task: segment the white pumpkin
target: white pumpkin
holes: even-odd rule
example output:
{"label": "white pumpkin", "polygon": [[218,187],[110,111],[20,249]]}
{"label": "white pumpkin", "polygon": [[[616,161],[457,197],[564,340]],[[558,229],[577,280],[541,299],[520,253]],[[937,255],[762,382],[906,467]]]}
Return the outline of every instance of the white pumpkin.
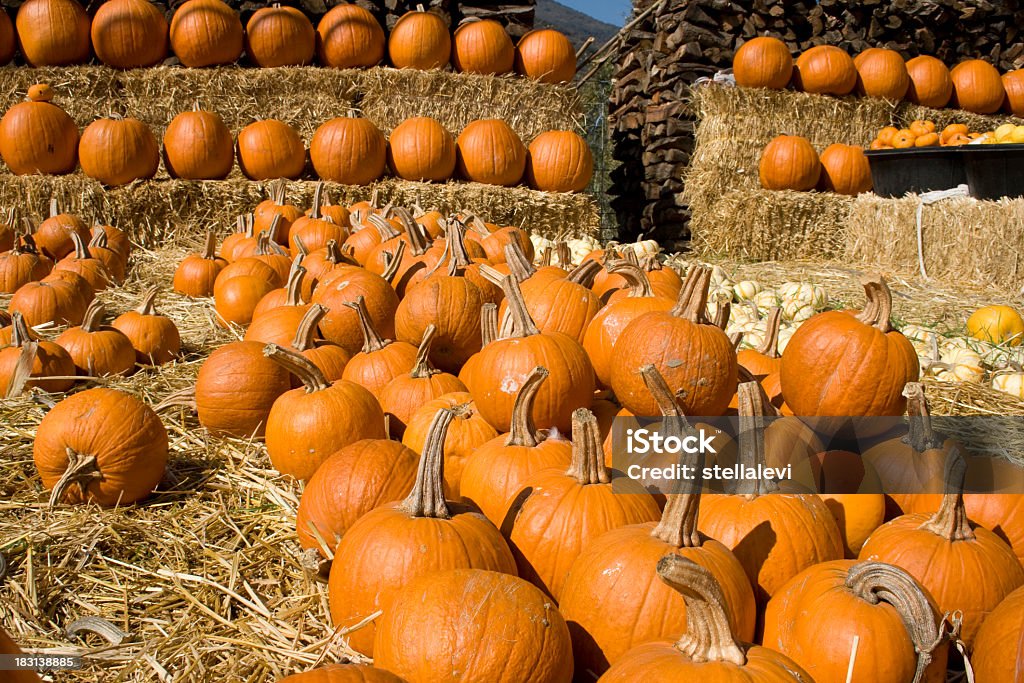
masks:
{"label": "white pumpkin", "polygon": [[584,258],[593,251],[600,248],[600,243],[596,240],[588,236],[570,239],[567,242],[570,252],[571,260],[573,265],[581,263]]}
{"label": "white pumpkin", "polygon": [[620,248],[630,248],[640,260],[647,256],[655,256],[661,253],[661,246],[654,240],[639,240],[633,243],[621,245]]}
{"label": "white pumpkin", "polygon": [[916,324],[908,324],[900,330],[905,337],[913,343],[918,342],[924,344],[930,344],[932,339],[936,338],[936,333],[932,330]]}
{"label": "white pumpkin", "polygon": [[737,300],[742,301],[752,300],[763,288],[759,282],[747,280],[736,283],[733,288]]}
{"label": "white pumpkin", "polygon": [[755,295],[752,300],[760,311],[765,312],[776,306],[780,305],[780,300],[776,290],[768,289],[764,289]]}
{"label": "white pumpkin", "polygon": [[779,330],[777,342],[777,345],[779,353],[783,353],[790,339],[791,339],[797,328],[796,326],[788,326],[782,325]]}
{"label": "white pumpkin", "polygon": [[996,390],[1012,396],[1020,400],[1024,400],[1024,372],[1007,372],[994,374],[992,381],[992,388]]}
{"label": "white pumpkin", "polygon": [[816,312],[814,307],[810,302],[795,298],[784,299],[782,303],[782,316],[784,319],[796,322],[801,322],[806,320],[813,316]]}
{"label": "white pumpkin", "polygon": [[828,296],[826,290],[821,286],[805,282],[786,282],[778,288],[778,294],[783,303],[790,300],[800,301],[808,304],[816,311],[824,309],[828,303]]}
{"label": "white pumpkin", "polygon": [[535,233],[530,233],[530,240],[533,246],[534,253],[538,259],[544,254],[547,249],[555,249],[555,243],[552,241],[542,236]]}
{"label": "white pumpkin", "polygon": [[934,376],[941,381],[950,382],[965,382],[980,383],[984,376],[984,370],[981,358],[978,353],[970,349],[960,348],[952,348],[947,352],[942,354],[939,364],[933,365]]}

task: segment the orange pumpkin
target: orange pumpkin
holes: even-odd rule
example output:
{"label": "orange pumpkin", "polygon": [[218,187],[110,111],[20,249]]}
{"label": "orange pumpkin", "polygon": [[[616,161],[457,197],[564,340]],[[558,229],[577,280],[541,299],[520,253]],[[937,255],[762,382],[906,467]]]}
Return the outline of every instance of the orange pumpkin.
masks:
{"label": "orange pumpkin", "polygon": [[828,45],[821,45],[808,49],[797,58],[794,76],[797,88],[805,92],[841,96],[849,94],[856,86],[858,73],[853,60],[845,51],[837,47]]}
{"label": "orange pumpkin", "polygon": [[858,146],[836,143],[826,148],[820,155],[821,169],[821,185],[824,190],[851,196],[870,191],[872,187],[872,179],[869,164],[863,149]]}
{"label": "orange pumpkin", "polygon": [[259,67],[303,66],[311,63],[315,52],[316,33],[308,17],[295,7],[276,5],[269,7],[263,7],[254,12],[246,25],[245,38],[245,53]]}
{"label": "orange pumpkin", "polygon": [[320,63],[325,66],[339,68],[373,67],[383,59],[385,50],[385,35],[380,25],[369,11],[355,4],[344,3],[336,5],[322,17],[317,27],[317,52]]}
{"label": "orange pumpkin", "polygon": [[217,275],[227,265],[226,261],[216,255],[216,240],[213,232],[207,232],[204,251],[188,255],[179,263],[173,278],[173,287],[174,291],[189,297],[208,297],[212,295]]}
{"label": "orange pumpkin", "polygon": [[859,94],[896,101],[901,101],[905,96],[910,86],[910,78],[903,57],[894,50],[879,48],[869,48],[857,56],[853,61],[858,74],[855,88]]}
{"label": "orange pumpkin", "polygon": [[[9,679],[8,683],[42,683],[42,679],[33,671],[29,670],[13,670],[5,673]],[[0,654],[7,655],[23,655],[22,651],[3,628],[0,628]]]}
{"label": "orange pumpkin", "polygon": [[438,182],[448,180],[454,172],[456,163],[455,141],[451,134],[437,120],[427,117],[414,117],[405,120],[392,131],[387,151],[388,162],[395,175],[406,180]]}
{"label": "orange pumpkin", "polygon": [[562,83],[572,81],[576,73],[576,54],[572,44],[564,34],[554,29],[536,29],[526,33],[518,42],[515,52],[514,69],[519,74],[546,83]]}
{"label": "orange pumpkin", "polygon": [[[330,310],[319,326],[324,338],[338,344],[351,353],[358,352],[364,343],[364,331],[361,327],[359,314],[348,305],[357,301],[359,297],[364,297],[366,310],[376,329],[385,337],[394,337],[396,311],[399,306],[398,296],[392,287],[383,277],[358,267],[338,267],[322,280],[314,292],[311,303],[318,303]],[[400,371],[407,371],[408,365]]]}
{"label": "orange pumpkin", "polygon": [[376,323],[367,307],[365,298],[361,295],[353,301],[344,303],[355,315],[363,337],[362,346],[345,367],[343,378],[363,386],[376,396],[395,377],[404,372],[414,363],[417,355],[417,347],[402,341],[392,341],[381,336],[377,330]]}
{"label": "orange pumpkin", "polygon": [[915,147],[916,137],[910,130],[901,129],[892,137],[892,147],[896,149],[903,149],[913,147]]}
{"label": "orange pumpkin", "polygon": [[976,637],[971,659],[976,681],[1011,681],[1020,678],[1022,663],[1024,659],[1024,588],[1019,588],[1007,596],[985,619]]}
{"label": "orange pumpkin", "polygon": [[[3,16],[0,16],[0,65],[6,65],[13,59],[16,47],[16,40],[14,26],[7,12],[3,12]],[[2,630],[0,630],[0,637],[3,636]]]}
{"label": "orange pumpkin", "polygon": [[163,140],[165,165],[170,177],[192,180],[223,180],[230,172],[234,163],[234,145],[230,131],[219,114],[197,109],[179,114],[167,125]]}
{"label": "orange pumpkin", "polygon": [[162,12],[147,0],[112,0],[101,5],[93,17],[91,29],[92,45],[98,59],[108,66],[124,69],[146,67],[158,65],[166,58],[168,49],[168,24]]}
{"label": "orange pumpkin", "polygon": [[742,87],[779,89],[785,89],[792,77],[794,63],[789,49],[786,44],[777,38],[769,36],[758,36],[744,43],[737,51],[733,60],[733,71],[737,84]]}
{"label": "orange pumpkin", "polygon": [[454,31],[451,61],[455,71],[498,75],[508,73],[513,70],[515,59],[515,49],[509,36],[501,24],[491,19],[466,21]]}
{"label": "orange pumpkin", "polygon": [[759,164],[759,176],[762,187],[773,190],[791,190],[804,191],[812,189],[818,184],[822,169],[818,154],[807,139],[799,136],[782,135],[775,138],[763,150]]}
{"label": "orange pumpkin", "polygon": [[231,343],[214,350],[201,366],[196,380],[195,397],[199,423],[212,433],[246,439],[263,437],[267,418],[276,399],[291,388],[288,370],[263,355],[264,344],[240,341]]}
{"label": "orange pumpkin", "polygon": [[465,127],[456,140],[457,166],[460,176],[467,180],[488,184],[510,186],[518,184],[522,178],[526,167],[527,150],[514,130],[506,122],[499,120],[492,119],[474,121]]}
{"label": "orange pumpkin", "polygon": [[54,265],[49,258],[38,254],[29,236],[27,241],[21,239],[17,240],[10,251],[0,252],[0,293],[11,294],[30,282],[40,280],[48,274]]}
{"label": "orange pumpkin", "polygon": [[310,144],[310,156],[315,170],[322,179],[349,185],[367,185],[381,177],[385,171],[387,143],[383,133],[368,119],[360,117],[338,117],[325,122],[315,132]]}
{"label": "orange pumpkin", "polygon": [[243,28],[237,12],[221,0],[189,0],[175,10],[170,26],[170,43],[173,51],[183,65],[189,67],[201,67],[232,64],[241,56],[243,49]]}
{"label": "orange pumpkin", "polygon": [[449,63],[452,43],[447,24],[439,14],[427,11],[410,11],[402,16],[393,27],[388,39],[388,52],[391,63],[396,68],[408,68],[424,70],[442,69]]}
{"label": "orange pumpkin", "polygon": [[1002,107],[1006,94],[1000,74],[996,68],[984,60],[974,59],[959,63],[949,72],[953,85],[952,106],[971,112],[981,114],[991,114],[996,112]]}
{"label": "orange pumpkin", "polygon": [[74,363],[79,374],[94,377],[131,374],[135,368],[135,351],[129,339],[121,332],[115,328],[101,324],[106,310],[99,300],[94,300],[87,309],[81,326],[69,328],[58,337],[56,342],[66,350]]}
{"label": "orange pumpkin", "polygon": [[77,165],[79,137],[77,125],[64,110],[46,100],[34,100],[30,97],[28,101],[11,106],[0,120],[0,156],[11,171],[18,175],[39,173],[48,174],[64,174],[72,172]]}
{"label": "orange pumpkin", "polygon": [[550,192],[580,192],[588,186],[593,174],[593,158],[589,147],[583,138],[573,131],[546,131],[535,138],[529,145],[525,171],[526,182],[533,189]]}
{"label": "orange pumpkin", "polygon": [[943,108],[948,104],[952,96],[954,86],[950,75],[950,71],[942,61],[934,57],[922,55],[911,59],[906,62],[906,66],[910,80],[910,85],[905,98],[912,103],[934,108]]}
{"label": "orange pumpkin", "polygon": [[19,7],[15,21],[21,51],[28,63],[33,66],[63,66],[86,63],[90,57],[90,17],[76,0],[28,0]]}
{"label": "orange pumpkin", "polygon": [[119,186],[141,179],[151,179],[159,167],[159,146],[155,137],[147,125],[134,118],[117,119],[98,119],[85,128],[80,141],[78,153],[83,173],[108,186]]}
{"label": "orange pumpkin", "polygon": [[279,680],[277,683],[406,683],[402,679],[387,671],[364,664],[348,663],[344,664],[329,664],[301,673],[291,675]]}
{"label": "orange pumpkin", "polygon": [[1002,75],[1002,82],[1006,94],[1005,109],[1014,116],[1019,118],[1024,117],[1024,69],[1019,69]]}
{"label": "orange pumpkin", "polygon": [[276,119],[267,119],[250,124],[239,132],[237,141],[238,163],[243,173],[251,180],[262,180],[278,178],[296,179],[300,176],[305,166],[306,153],[302,139],[294,128]]}
{"label": "orange pumpkin", "polygon": [[162,365],[178,357],[181,345],[180,333],[172,320],[156,311],[154,304],[160,289],[158,285],[145,290],[140,304],[136,309],[125,312],[116,318],[112,324],[129,338],[136,352],[136,361],[143,365]]}
{"label": "orange pumpkin", "polygon": [[10,329],[10,345],[0,349],[0,397],[15,396],[19,390],[18,383],[21,390],[36,387],[51,393],[68,391],[74,385],[75,368],[73,360],[64,348],[51,341],[37,341],[20,312],[13,311]]}

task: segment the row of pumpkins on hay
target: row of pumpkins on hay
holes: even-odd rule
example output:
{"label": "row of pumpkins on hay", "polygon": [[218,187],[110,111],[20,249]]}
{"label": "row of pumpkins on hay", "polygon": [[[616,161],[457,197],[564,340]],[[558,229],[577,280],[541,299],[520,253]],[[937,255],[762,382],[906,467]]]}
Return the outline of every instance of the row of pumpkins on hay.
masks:
{"label": "row of pumpkins on hay", "polygon": [[800,54],[795,62],[785,42],[765,35],[746,42],[737,50],[733,63],[733,72],[738,86],[785,90],[790,85],[803,92],[841,96],[853,93],[895,101],[905,101],[933,108],[952,107],[979,114],[993,114],[1001,110],[1024,118],[1024,68],[1001,74],[992,64],[980,59],[965,60],[950,69],[935,57],[924,55],[905,61],[898,51],[881,48],[869,48],[853,58],[842,48],[826,45],[816,46]]}
{"label": "row of pumpkins on hay", "polygon": [[[586,141],[576,132],[552,130],[540,133],[527,146],[506,122],[492,118],[469,123],[456,138],[437,119],[416,116],[398,124],[388,139],[369,118],[344,115],[321,124],[310,140],[308,155],[317,178],[349,185],[366,185],[381,179],[387,171],[404,180],[442,182],[455,178],[492,185],[514,186],[524,182],[532,189],[555,192],[579,192],[587,187],[593,174],[593,156]],[[62,108],[52,103],[53,89],[43,83],[30,87],[26,101],[12,106],[0,120],[0,156],[14,174],[67,174],[80,165],[86,175],[110,187],[154,177],[161,161],[161,149],[151,129],[135,118],[102,118],[91,122],[79,136],[77,124]],[[292,126],[275,119],[258,120],[239,131],[236,142],[219,114],[197,109],[178,114],[169,124],[163,137],[163,158],[170,177],[194,180],[225,179],[236,162],[245,176],[252,180],[299,178],[306,171],[307,151],[301,136]]]}
{"label": "row of pumpkins on hay", "polygon": [[[968,650],[978,681],[1013,680],[1024,599],[1024,495],[963,495],[964,480],[980,465],[1009,480],[1022,472],[1008,461],[961,459],[958,444],[930,430],[914,345],[890,325],[891,293],[881,277],[866,277],[864,310],[812,314],[793,332],[782,355],[737,349],[723,328],[731,306],[716,305],[716,322],[707,319],[713,269],[695,264],[682,276],[647,254],[657,248],[648,242],[607,249],[547,245],[540,260],[533,240],[518,228],[497,228],[463,217],[360,204],[342,208],[367,241],[341,251],[336,240],[292,258],[266,249],[271,233],[303,232],[312,224],[296,208],[268,200],[252,216],[263,242],[244,233],[181,261],[175,287],[238,293],[232,304],[253,311],[244,339],[218,348],[201,365],[192,397],[199,421],[211,433],[263,441],[274,468],[305,482],[296,521],[299,544],[327,563],[330,615],[337,628],[363,623],[347,640],[376,667],[344,665],[334,671],[385,681],[506,680],[565,683],[588,670],[605,681],[669,680],[718,675],[724,680],[843,681],[852,664],[856,677],[881,683],[943,679],[951,639]],[[120,390],[93,388],[65,397],[46,414],[36,431],[33,456],[52,503],[129,504],[148,497],[161,482],[168,456],[168,436],[157,411]],[[752,426],[738,435],[715,434],[713,459],[722,464],[811,467],[823,494],[768,495],[779,486],[771,480],[740,481],[735,495],[659,494],[611,477],[611,423],[634,415],[711,416],[733,411]],[[912,431],[874,434],[862,440],[860,455],[839,450],[826,423],[814,430],[800,417],[777,417],[777,404],[803,415],[912,415]],[[836,492],[852,457],[894,495],[856,494],[861,480]],[[31,360],[60,352],[41,340],[0,352],[2,361],[18,356],[22,384]],[[949,482],[954,493],[906,495],[912,482]],[[109,327],[88,332],[95,372]],[[823,292],[798,285],[793,295],[815,307]],[[179,394],[156,408],[179,410],[189,397]],[[674,418],[664,428],[683,434],[694,428]],[[754,537],[770,539],[759,553],[745,551]],[[17,336],[28,337],[18,310]]]}
{"label": "row of pumpkins on hay", "polygon": [[423,70],[442,69],[451,64],[455,71],[482,74],[518,74],[552,84],[571,81],[576,71],[576,52],[566,36],[554,29],[530,31],[514,46],[504,27],[494,19],[465,22],[451,34],[445,20],[438,14],[420,9],[401,16],[388,37],[372,13],[356,4],[336,4],[314,27],[307,16],[294,7],[276,5],[259,8],[243,28],[238,12],[220,0],[189,0],[176,9],[169,25],[161,11],[147,0],[109,0],[101,4],[92,18],[76,0],[28,0],[20,6],[13,24],[6,12],[0,12],[0,64],[11,62],[18,47],[27,63],[34,66],[63,66],[88,63],[93,52],[102,64],[123,69],[159,66],[168,56],[168,47],[185,67],[205,67],[234,64],[244,55],[258,67],[305,66],[316,60],[324,66],[339,68],[374,67],[386,59],[393,67]]}

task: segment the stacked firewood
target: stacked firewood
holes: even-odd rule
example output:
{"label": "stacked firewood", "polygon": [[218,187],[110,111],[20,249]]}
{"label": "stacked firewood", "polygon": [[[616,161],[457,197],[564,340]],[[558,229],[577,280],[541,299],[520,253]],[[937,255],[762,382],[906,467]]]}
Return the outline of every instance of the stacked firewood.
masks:
{"label": "stacked firewood", "polygon": [[1024,2],[977,0],[761,0],[742,2],[711,0],[634,0],[634,18],[656,3],[663,5],[629,31],[617,62],[609,115],[614,157],[622,163],[613,173],[613,200],[624,238],[642,232],[664,240],[686,240],[688,211],[681,201],[682,177],[693,149],[693,122],[686,106],[687,89],[694,81],[731,67],[734,51],[752,37],[767,34],[782,38],[796,54],[821,43],[840,46],[855,54],[869,47],[890,47],[909,57],[929,53],[952,65],[967,58],[986,58],[1003,71],[1024,67]]}

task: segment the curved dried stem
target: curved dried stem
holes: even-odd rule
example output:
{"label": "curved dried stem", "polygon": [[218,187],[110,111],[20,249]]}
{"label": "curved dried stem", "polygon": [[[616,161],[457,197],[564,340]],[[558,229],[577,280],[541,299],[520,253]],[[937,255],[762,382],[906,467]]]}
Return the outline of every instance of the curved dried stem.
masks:
{"label": "curved dried stem", "polygon": [[14,311],[11,315],[12,336],[11,345],[17,347],[21,347],[32,340],[32,336],[27,324],[22,313],[18,311]]}
{"label": "curved dried stem", "polygon": [[573,412],[572,419],[572,460],[566,475],[575,478],[580,485],[606,484],[610,482],[610,477],[605,465],[596,417],[588,409],[580,408]]}
{"label": "curved dried stem", "polygon": [[142,301],[135,311],[142,315],[159,315],[155,309],[155,301],[160,290],[160,285],[155,285],[144,291]]}
{"label": "curved dried stem", "polygon": [[551,373],[545,368],[537,365],[517,392],[513,407],[509,437],[505,442],[507,446],[535,447],[544,440],[539,437],[532,413],[538,390]]}
{"label": "curved dried stem", "polygon": [[569,273],[565,279],[588,288],[591,287],[596,276],[602,269],[602,265],[593,259],[590,259],[583,262]]}
{"label": "curved dried stem", "polygon": [[290,306],[301,306],[303,303],[301,296],[301,289],[304,278],[307,272],[305,268],[301,265],[302,255],[297,255],[293,261],[285,288],[286,292],[286,298],[285,305]]}
{"label": "curved dried stem", "polygon": [[868,300],[867,304],[857,318],[863,323],[874,326],[883,333],[889,333],[892,329],[890,321],[892,309],[892,294],[884,278],[878,274],[873,274],[862,277],[861,282]]}
{"label": "curved dried stem", "polygon": [[556,253],[558,260],[558,264],[564,268],[572,268],[572,260],[571,251],[567,243],[568,242],[560,241],[556,245]]}
{"label": "curved dried stem", "polygon": [[301,320],[292,342],[292,348],[300,352],[309,350],[316,347],[315,338],[318,331],[318,324],[328,312],[327,308],[319,304],[313,304],[309,308]]}
{"label": "curved dried stem", "polygon": [[770,359],[776,359],[782,357],[778,350],[778,343],[782,310],[780,307],[776,306],[770,309],[766,322],[766,331],[763,343],[755,351]]}
{"label": "curved dried stem", "polygon": [[[765,448],[764,435],[766,410],[764,396],[759,384],[755,381],[740,383],[737,388],[739,412],[739,447],[738,460],[744,467],[757,469],[765,463]],[[779,490],[778,484],[771,479],[758,479],[744,480],[737,485],[735,493],[745,495],[752,498]]]}
{"label": "curved dried stem", "polygon": [[511,274],[515,276],[520,282],[524,281],[536,273],[536,269],[526,256],[522,248],[517,240],[513,240],[503,247],[504,255]]}
{"label": "curved dried stem", "polygon": [[663,376],[652,363],[641,367],[640,372],[645,385],[657,403],[663,416],[677,418],[683,417],[680,409],[671,390]]}
{"label": "curved dried stem", "polygon": [[697,528],[700,500],[700,486],[696,491],[691,493],[668,495],[666,504],[661,519],[650,535],[676,548],[695,548],[703,546],[703,539]]}
{"label": "curved dried stem", "polygon": [[102,325],[102,321],[106,311],[103,303],[97,298],[92,301],[87,308],[80,326],[82,330],[88,333],[96,332]]}
{"label": "curved dried stem", "polygon": [[[207,231],[206,233],[203,250],[200,255],[205,259],[210,260],[215,260],[217,257],[217,244],[215,234],[211,231]],[[104,231],[100,231],[99,235],[103,235],[104,239],[106,239]]]}
{"label": "curved dried stem", "polygon": [[482,305],[481,312],[482,348],[499,338],[498,321],[498,305],[489,302]]}
{"label": "curved dried stem", "polygon": [[715,317],[712,324],[724,331],[728,326],[731,313],[731,302],[727,301],[722,301],[717,305]]}
{"label": "curved dried stem", "polygon": [[740,343],[741,343],[744,336],[744,332],[740,331],[736,331],[729,336],[730,343],[735,354],[738,351]]}
{"label": "curved dried stem", "polygon": [[927,530],[951,542],[971,540],[975,538],[975,534],[968,519],[965,508],[963,495],[967,468],[967,462],[958,449],[954,447],[948,452],[945,467],[945,480],[946,490],[939,510],[918,528]]}
{"label": "curved dried stem", "polygon": [[387,265],[381,276],[390,283],[396,276],[402,263],[406,247],[406,241],[399,241],[393,253],[385,251],[385,255],[388,260]]}
{"label": "curved dried stem", "polygon": [[410,374],[414,378],[418,379],[427,378],[434,374],[440,372],[430,363],[429,356],[431,346],[435,337],[437,328],[434,324],[429,324],[425,330],[415,358],[413,368]]}
{"label": "curved dried stem", "polygon": [[358,316],[362,333],[363,334],[364,342],[361,352],[368,354],[381,350],[390,344],[392,340],[387,340],[380,336],[375,327],[366,307],[364,296],[359,296],[354,302],[344,302],[344,305],[355,310]]}
{"label": "curved dried stem", "polygon": [[441,519],[451,519],[451,514],[444,497],[444,444],[450,423],[455,415],[449,410],[443,408],[435,415],[430,424],[421,456],[415,484],[411,492],[398,509],[413,517]]}
{"label": "curved dried stem", "polygon": [[517,336],[524,337],[541,334],[529,312],[519,284],[513,276],[509,275],[503,278],[501,282],[501,287],[508,301],[508,309],[514,322]]}
{"label": "curved dried stem", "polygon": [[309,217],[313,219],[321,219],[323,215],[321,209],[323,197],[323,192],[324,186],[323,181],[318,181],[315,186]]}
{"label": "curved dried stem", "polygon": [[381,244],[397,237],[401,234],[394,226],[391,222],[379,215],[375,214],[371,214],[367,220],[378,232],[381,237]]}
{"label": "curved dried stem", "polygon": [[711,276],[711,272],[709,268],[695,264],[688,273],[676,305],[670,312],[674,316],[684,318],[695,323],[705,322],[707,302]]}
{"label": "curved dried stem", "polygon": [[5,398],[13,398],[19,396],[24,392],[27,382],[31,378],[32,372],[39,349],[39,343],[34,341],[25,341],[19,345],[21,350],[18,360],[8,382]]}
{"label": "curved dried stem", "polygon": [[310,252],[299,235],[295,233],[291,238],[292,243],[294,244],[297,255],[303,259],[308,256]]}
{"label": "curved dried stem", "polygon": [[917,453],[922,453],[928,450],[938,449],[942,447],[945,441],[944,437],[933,430],[928,406],[923,385],[917,382],[911,382],[904,387],[903,396],[907,398],[908,428],[908,434],[905,440]]}
{"label": "curved dried stem", "polygon": [[411,250],[411,254],[415,257],[421,257],[428,251],[429,246],[423,232],[423,228],[415,221],[410,211],[404,207],[396,207],[395,212],[396,217],[404,227]]}
{"label": "curved dried stem", "polygon": [[606,261],[604,267],[608,272],[620,276],[626,280],[629,290],[628,297],[655,297],[654,291],[647,275],[642,268],[624,260]]}
{"label": "curved dried stem", "polygon": [[67,446],[66,453],[68,460],[68,466],[64,473],[55,484],[51,492],[48,503],[48,507],[54,507],[60,502],[68,488],[76,484],[80,487],[83,498],[87,497],[89,483],[103,478],[99,469],[96,456],[94,455],[79,454]]}
{"label": "curved dried stem", "polygon": [[290,373],[298,377],[305,387],[307,394],[325,390],[330,388],[331,384],[320,369],[313,362],[296,352],[285,349],[276,344],[271,343],[264,346],[263,355],[277,363]]}

